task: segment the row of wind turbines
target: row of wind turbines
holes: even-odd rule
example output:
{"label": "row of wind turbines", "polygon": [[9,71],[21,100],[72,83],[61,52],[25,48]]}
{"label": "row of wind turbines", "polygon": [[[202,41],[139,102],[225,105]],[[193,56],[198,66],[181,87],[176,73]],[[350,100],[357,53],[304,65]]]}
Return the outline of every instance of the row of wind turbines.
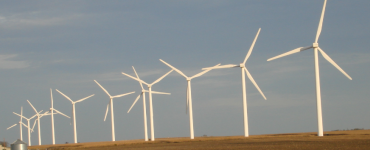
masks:
{"label": "row of wind turbines", "polygon": [[[246,67],[246,63],[252,52],[258,37],[261,29],[259,29],[255,37],[243,62],[239,64],[216,65],[211,67],[202,68],[203,71],[195,75],[190,77],[186,75],[181,71],[160,58],[160,61],[172,69],[171,70],[150,84],[140,79],[139,76],[134,67],[132,67],[136,77],[130,75],[122,72],[122,74],[139,82],[142,90],[140,94],[137,97],[127,113],[129,113],[138,100],[142,97],[143,103],[144,134],[145,141],[149,141],[148,137],[146,103],[145,94],[148,93],[149,97],[150,130],[151,132],[151,141],[155,141],[154,130],[153,110],[152,101],[152,94],[161,94],[170,95],[170,93],[152,91],[152,86],[160,81],[174,70],[185,78],[187,82],[187,86],[186,111],[189,115],[190,138],[194,140],[193,114],[192,109],[191,80],[201,76],[213,69],[234,68],[241,67],[242,85],[244,124],[244,136],[249,137],[247,106],[247,100],[245,80],[245,74],[257,89],[264,99],[266,100],[266,98],[262,91],[259,87]],[[351,80],[353,79],[331,59],[318,45],[318,40],[321,33],[325,10],[327,0],[325,0],[322,11],[314,43],[310,46],[306,47],[300,47],[287,52],[268,59],[267,61],[271,61],[289,55],[307,50],[312,48],[314,52],[315,75],[316,91],[318,126],[318,136],[323,136],[322,110],[321,105],[320,78],[319,74],[318,53],[320,52],[325,59]],[[24,117],[21,108],[21,114],[13,113],[21,117],[20,122],[9,127],[9,129],[19,124],[20,128],[21,139],[22,141],[22,125],[28,128],[28,135],[29,145],[31,145],[30,136],[30,131],[33,131],[36,121],[38,122],[39,141],[39,145],[41,145],[40,129],[40,118],[47,115],[51,115],[52,119],[52,132],[53,144],[55,144],[54,123],[53,114],[60,114],[70,119],[70,117],[53,108],[53,101],[52,90],[50,90],[51,94],[51,106],[50,110],[42,114],[41,115],[42,110],[38,112],[33,105],[27,100],[36,113],[36,114],[29,118]],[[105,122],[109,109],[111,112],[112,141],[115,141],[114,113],[113,108],[113,99],[135,93],[136,92],[131,92],[114,96],[111,96],[109,92],[100,84],[95,80],[94,80],[98,85],[109,97],[109,99],[104,119]],[[74,142],[77,143],[76,119],[75,114],[75,104],[83,101],[95,95],[94,94],[76,101],[72,101],[68,96],[56,89],[57,91],[72,103],[72,115],[74,134]],[[37,118],[32,128],[30,128],[29,121],[37,116]],[[28,121],[28,125],[25,125],[22,121],[22,117]],[[143,86],[143,84],[147,85],[147,91]]]}

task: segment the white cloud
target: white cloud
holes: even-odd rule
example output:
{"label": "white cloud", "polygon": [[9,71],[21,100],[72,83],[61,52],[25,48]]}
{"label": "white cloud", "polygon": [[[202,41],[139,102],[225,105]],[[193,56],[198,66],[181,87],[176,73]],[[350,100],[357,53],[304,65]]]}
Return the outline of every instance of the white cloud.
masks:
{"label": "white cloud", "polygon": [[85,15],[81,14],[76,14],[62,15],[54,16],[46,15],[49,13],[45,12],[31,12],[27,13],[23,13],[15,14],[7,16],[0,16],[0,26],[1,28],[12,29],[21,29],[31,27],[39,27],[52,26],[64,24],[83,17]]}
{"label": "white cloud", "polygon": [[9,60],[17,57],[17,54],[9,54],[7,55],[0,55],[0,69],[20,69],[29,67],[29,63],[25,61],[21,61],[11,60]]}

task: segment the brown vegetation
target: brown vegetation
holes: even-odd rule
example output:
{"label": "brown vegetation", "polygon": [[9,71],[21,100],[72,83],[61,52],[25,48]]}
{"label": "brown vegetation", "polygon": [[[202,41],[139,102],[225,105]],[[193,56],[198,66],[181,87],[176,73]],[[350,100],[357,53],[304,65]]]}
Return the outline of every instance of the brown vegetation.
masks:
{"label": "brown vegetation", "polygon": [[197,137],[193,140],[186,138],[167,138],[157,139],[153,142],[146,142],[142,140],[117,141],[115,142],[94,142],[88,143],[66,144],[50,145],[34,146],[30,146],[29,149],[41,149],[60,150],[58,149],[81,150],[85,149],[94,150],[118,150],[123,149],[134,150],[168,150],[173,149],[180,150],[185,149],[200,150],[235,149],[262,150],[260,149],[289,150],[293,149],[308,150],[317,149],[336,150],[340,149],[357,150],[363,149],[370,150],[370,130],[352,130],[350,131],[336,131],[324,132],[324,137],[319,137],[314,133],[304,133],[282,134],[258,135],[253,135],[247,138],[241,136],[219,137]]}

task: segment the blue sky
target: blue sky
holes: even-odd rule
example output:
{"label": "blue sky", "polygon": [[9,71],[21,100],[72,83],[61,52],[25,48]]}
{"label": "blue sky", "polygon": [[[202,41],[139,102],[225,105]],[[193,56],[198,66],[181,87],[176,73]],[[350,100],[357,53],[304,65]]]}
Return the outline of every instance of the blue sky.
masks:
{"label": "blue sky", "polygon": [[[200,72],[201,68],[219,64],[238,64],[243,61],[258,29],[261,28],[261,32],[246,66],[267,98],[266,102],[248,79],[247,83],[247,94],[250,135],[263,134],[304,132],[317,132],[317,122],[314,77],[313,54],[311,50],[267,62],[267,59],[292,49],[311,45],[314,40],[322,8],[323,0],[290,1],[248,0],[223,1],[219,0],[136,1],[4,1],[0,3],[0,72],[1,94],[0,137],[12,142],[19,138],[19,127],[5,130],[20,119],[11,112],[20,112],[20,107],[24,106],[24,116],[29,117],[35,114],[26,100],[30,100],[38,110],[48,110],[50,106],[50,87],[54,90],[54,108],[71,115],[71,103],[55,91],[56,88],[75,100],[94,94],[95,96],[81,103],[76,103],[78,142],[111,141],[110,120],[103,122],[108,97],[92,80],[96,80],[113,95],[135,91],[136,93],[114,100],[116,140],[144,139],[141,100],[128,115],[127,111],[141,90],[138,82],[122,75],[121,71],[133,75],[132,65],[144,81],[152,82],[171,69],[158,60],[162,59],[190,76]],[[324,131],[340,129],[369,128],[369,75],[370,56],[369,49],[370,22],[368,18],[370,2],[366,0],[349,1],[345,0],[328,0],[322,32],[319,41],[320,47],[354,79],[349,80],[320,55],[319,59],[321,80]],[[192,88],[195,136],[222,136],[243,135],[243,114],[240,69],[231,69],[213,70],[201,77],[192,80]],[[186,79],[174,72],[153,87],[153,90],[172,93],[169,95],[153,95],[155,132],[156,138],[167,137],[189,137],[189,118],[185,113],[186,95]],[[55,116],[56,143],[73,142],[73,129],[68,118]],[[41,121],[42,144],[51,144],[51,128],[50,117],[43,117]],[[32,143],[37,144],[37,131],[32,134]],[[28,137],[24,127],[24,141]]]}

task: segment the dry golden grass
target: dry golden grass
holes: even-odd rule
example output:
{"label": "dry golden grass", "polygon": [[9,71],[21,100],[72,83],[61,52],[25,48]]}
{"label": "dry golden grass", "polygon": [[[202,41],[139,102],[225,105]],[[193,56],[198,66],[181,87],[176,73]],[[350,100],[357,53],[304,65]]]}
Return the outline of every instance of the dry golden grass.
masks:
{"label": "dry golden grass", "polygon": [[113,142],[92,142],[88,143],[66,144],[50,145],[34,146],[30,146],[29,149],[44,149],[57,150],[61,149],[70,150],[81,150],[85,149],[94,150],[118,150],[123,149],[134,150],[175,150],[189,149],[196,150],[215,150],[228,149],[269,150],[289,150],[293,149],[308,150],[318,149],[333,150],[361,150],[370,150],[370,130],[352,130],[350,131],[334,131],[324,132],[325,136],[321,137],[316,136],[316,133],[304,133],[282,134],[258,135],[253,135],[247,138],[241,136],[219,137],[197,137],[193,140],[186,138],[167,138],[157,139],[153,142],[146,142],[142,140],[117,141]]}

